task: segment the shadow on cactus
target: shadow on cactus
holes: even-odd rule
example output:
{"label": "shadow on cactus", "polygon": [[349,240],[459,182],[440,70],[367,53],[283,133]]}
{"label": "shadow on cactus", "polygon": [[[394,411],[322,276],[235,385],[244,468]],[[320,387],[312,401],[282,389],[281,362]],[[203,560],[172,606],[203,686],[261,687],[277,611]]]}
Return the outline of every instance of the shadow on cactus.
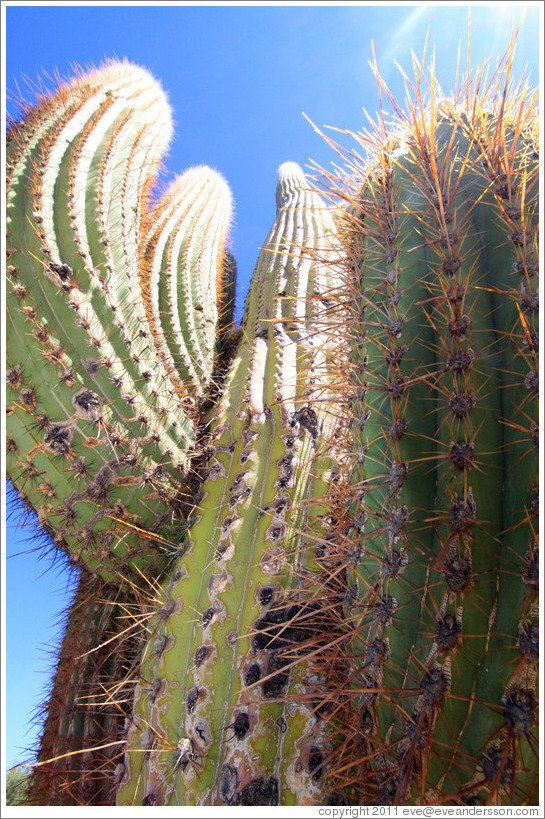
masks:
{"label": "shadow on cactus", "polygon": [[366,160],[327,139],[347,164],[339,177],[320,168],[320,194],[294,162],[279,167],[276,218],[257,261],[239,332],[230,330],[235,264],[225,249],[231,197],[222,177],[206,168],[187,171],[155,202],[150,192],[169,128],[167,105],[158,86],[142,69],[115,64],[64,87],[11,127],[8,145],[8,477],[81,571],[80,589],[70,612],[30,795],[35,804],[106,804],[131,805],[534,804],[538,796],[538,540],[538,173],[536,96],[510,78],[513,43],[493,76],[477,70],[447,99],[417,61],[404,112],[376,74],[397,115],[388,123],[384,113],[365,135],[355,135]]}

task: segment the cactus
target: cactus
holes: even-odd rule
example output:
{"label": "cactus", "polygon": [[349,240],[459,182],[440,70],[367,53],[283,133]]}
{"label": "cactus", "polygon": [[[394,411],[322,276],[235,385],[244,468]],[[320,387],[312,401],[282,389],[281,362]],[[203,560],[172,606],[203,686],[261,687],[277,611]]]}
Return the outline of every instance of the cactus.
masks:
{"label": "cactus", "polygon": [[300,167],[288,162],[280,168],[277,191],[277,217],[257,262],[242,322],[243,334],[210,425],[211,448],[196,522],[188,532],[189,547],[174,567],[162,590],[150,640],[143,654],[139,698],[129,735],[124,773],[117,804],[294,804],[299,799],[315,802],[323,792],[322,770],[324,730],[314,716],[321,698],[317,658],[304,659],[329,623],[327,609],[321,610],[316,550],[320,527],[316,504],[307,510],[307,500],[325,495],[333,462],[324,442],[330,437],[333,417],[330,409],[333,363],[329,360],[325,310],[319,298],[336,286],[336,269],[307,259],[300,248],[326,251],[333,223],[319,196],[310,192]]}
{"label": "cactus", "polygon": [[122,756],[124,737],[124,721],[130,713],[130,700],[125,697],[127,683],[137,666],[141,649],[142,629],[135,628],[133,616],[142,606],[135,588],[111,586],[82,567],[70,609],[67,613],[63,639],[58,654],[58,663],[50,693],[44,712],[43,729],[34,769],[30,778],[27,797],[30,804],[64,805],[111,804],[115,788],[116,769]]}
{"label": "cactus", "polygon": [[[231,199],[222,178],[207,168],[187,171],[152,206],[150,171],[156,170],[168,118],[161,92],[145,71],[116,65],[66,86],[10,130],[8,176],[8,475],[42,523],[85,572],[70,616],[32,788],[34,801],[111,802],[114,778],[118,805],[531,804],[537,793],[538,547],[537,525],[538,179],[536,100],[525,86],[510,86],[512,44],[505,63],[489,81],[481,70],[445,99],[432,74],[430,104],[423,103],[423,72],[418,63],[406,114],[392,101],[398,116],[359,140],[371,158],[338,176],[325,171],[329,208],[294,162],[280,166],[276,217],[256,265],[239,333],[229,333],[235,266],[225,247]],[[90,743],[95,701],[85,699],[97,686],[106,688],[105,722]],[[81,784],[85,765],[95,771],[89,792]],[[120,603],[102,617],[99,600]],[[114,663],[104,673],[89,657]],[[82,616],[92,625],[79,635]]]}
{"label": "cactus", "polygon": [[130,567],[139,570],[162,562],[180,544],[182,515],[192,504],[199,409],[213,382],[213,369],[217,359],[216,328],[231,321],[222,291],[229,293],[234,269],[224,250],[231,210],[231,196],[222,176],[206,168],[191,169],[171,184],[157,203],[151,200],[151,186],[170,135],[170,111],[160,87],[143,69],[116,63],[72,82],[29,112],[22,122],[13,124],[8,135],[8,261],[7,474],[27,505],[36,510],[41,523],[73,558],[113,582]]}
{"label": "cactus", "polygon": [[538,767],[537,705],[538,635],[537,526],[538,330],[538,183],[536,99],[524,87],[512,95],[508,62],[488,88],[481,71],[449,100],[432,80],[430,106],[423,107],[422,72],[417,65],[414,96],[393,126],[379,121],[374,135],[361,141],[373,160],[345,184],[340,219],[348,287],[352,294],[347,382],[350,386],[352,435],[347,445],[350,479],[351,517],[343,519],[345,548],[352,558],[356,592],[350,614],[353,624],[353,744],[343,750],[343,782],[359,787],[358,802],[376,804],[531,804],[537,795]]}

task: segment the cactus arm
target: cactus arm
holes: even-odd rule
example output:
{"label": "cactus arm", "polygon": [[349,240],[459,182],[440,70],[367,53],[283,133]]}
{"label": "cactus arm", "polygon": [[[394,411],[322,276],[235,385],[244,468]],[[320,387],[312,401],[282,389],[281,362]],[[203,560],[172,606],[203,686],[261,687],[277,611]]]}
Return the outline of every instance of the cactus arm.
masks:
{"label": "cactus arm", "polygon": [[[97,455],[96,420],[106,402],[111,405],[111,378],[104,372],[96,372],[105,360],[114,370],[114,380],[119,378],[119,360],[112,352],[107,332],[102,331],[99,319],[86,293],[81,292],[79,280],[90,284],[93,276],[78,260],[79,250],[63,229],[67,227],[68,213],[74,215],[75,207],[69,200],[70,183],[67,175],[70,162],[71,141],[82,150],[78,130],[103,107],[107,117],[111,109],[107,102],[108,96],[117,85],[115,69],[110,69],[104,77],[95,77],[97,88],[93,94],[92,80],[77,93],[77,85],[73,92],[73,104],[68,114],[61,111],[45,126],[38,123],[38,134],[18,159],[10,188],[11,207],[8,214],[8,241],[12,246],[10,271],[16,276],[17,295],[24,288],[23,309],[35,325],[33,350],[28,349],[19,368],[26,378],[32,362],[43,362],[45,353],[56,366],[58,378],[64,378],[52,392],[54,399],[52,410],[34,400],[36,406],[28,408],[45,417],[52,430],[66,429],[66,445],[62,448],[55,433],[52,439],[56,452],[68,457],[68,466],[74,457],[68,446],[74,441],[74,428],[83,428],[84,443],[88,443]],[[106,477],[99,469],[114,461],[114,475],[120,461],[108,444],[115,435],[111,427],[110,432],[102,435],[104,443],[100,450],[97,476]],[[73,498],[73,503],[65,504],[69,492],[57,485],[56,494],[60,499],[60,511],[70,517],[75,514],[74,504],[78,503],[78,511],[89,507],[85,495]],[[132,423],[127,427],[125,423],[126,412],[117,408],[116,419],[134,438],[138,422],[137,407],[132,412]],[[83,515],[75,540],[75,547],[84,540],[83,528],[96,512],[96,504],[91,503],[95,508]],[[91,411],[74,411],[73,399],[83,394],[91,397]],[[44,518],[50,516],[37,497],[34,502]],[[63,397],[64,413],[59,419],[55,408]],[[64,285],[70,295],[67,299],[59,297],[59,289]],[[44,436],[45,450],[51,433],[46,429]],[[78,284],[73,286],[74,269],[79,273]],[[104,410],[104,422],[115,420],[107,416],[108,410]],[[16,131],[11,142],[17,147],[18,136]],[[124,516],[121,508],[114,510],[119,518]],[[135,497],[134,501],[141,506],[149,505]],[[104,358],[96,357],[99,344]],[[122,495],[121,501],[126,508],[128,499]],[[9,347],[10,356],[15,354],[14,346]],[[164,125],[165,113],[157,125]],[[18,312],[16,307],[12,313],[15,321]],[[102,389],[97,389],[97,381],[102,381]],[[61,258],[59,254],[67,252],[68,258]],[[61,479],[66,484],[66,471]],[[34,189],[27,187],[27,178]],[[28,411],[22,422],[27,423]],[[42,173],[38,177],[34,167]],[[66,346],[70,355],[63,352]],[[98,489],[108,489],[101,484]],[[131,71],[127,80],[131,83]],[[53,340],[56,334],[60,341]]]}
{"label": "cactus arm", "polygon": [[[317,581],[318,564],[314,556],[323,533],[320,522],[326,507],[318,502],[329,488],[328,478],[331,470],[331,412],[336,406],[329,385],[333,369],[326,356],[333,343],[327,334],[325,317],[315,297],[327,285],[334,286],[336,272],[331,264],[313,262],[308,250],[327,248],[333,232],[330,216],[316,200],[296,166],[289,164],[281,167],[278,201],[291,210],[295,201],[297,210],[287,213],[288,223],[278,234],[291,239],[286,245],[279,264],[275,292],[283,295],[270,305],[274,330],[268,359],[274,365],[275,379],[265,378],[268,394],[264,404],[279,412],[284,428],[291,428],[300,407],[303,414],[308,406],[316,412],[316,428],[309,422],[306,433],[299,437],[297,459],[292,462],[297,473],[291,493],[290,514],[285,513],[271,504],[266,483],[260,508],[266,510],[262,533],[257,529],[257,546],[264,536],[274,543],[276,528],[286,526],[284,549],[291,565],[291,593],[285,600],[297,601],[300,607],[290,623],[286,615],[285,635],[280,631],[276,646],[273,625],[269,646],[269,658],[259,649],[276,616],[264,607],[261,620],[254,622],[249,641],[260,658],[265,658],[265,679],[262,684],[239,692],[231,709],[233,733],[247,713],[251,730],[243,737],[246,747],[242,753],[236,742],[225,737],[219,789],[222,801],[230,801],[220,785],[230,773],[250,768],[252,759],[263,758],[258,771],[262,787],[270,793],[278,781],[280,804],[314,804],[323,797],[324,781],[310,764],[311,749],[320,747],[325,750],[325,725],[317,726],[316,703],[327,696],[327,686],[323,677],[318,684],[317,663],[304,657],[313,649],[320,654],[313,641],[325,624],[316,613],[319,600],[328,598]],[[251,781],[246,785],[240,774],[237,793],[232,799],[235,804],[255,804]],[[275,741],[258,729],[262,718],[270,723],[277,743],[274,768],[265,761],[273,758]],[[281,464],[291,449],[286,439],[285,446],[277,463]],[[288,641],[284,657],[278,649],[283,636]],[[275,593],[271,607],[282,606]],[[282,465],[276,477],[277,484],[283,480]],[[263,694],[270,705],[266,710],[262,703]],[[280,678],[271,672],[281,667]],[[263,607],[263,598],[255,595]]]}
{"label": "cactus arm", "polygon": [[[316,196],[305,191],[306,181],[300,169],[289,162],[279,170],[278,216],[258,260],[245,310],[242,338],[212,420],[211,437],[215,450],[199,507],[199,518],[189,532],[191,545],[180,560],[164,598],[173,601],[173,613],[160,628],[144,654],[142,677],[154,681],[153,703],[143,690],[136,707],[140,722],[127,753],[126,773],[118,795],[118,804],[275,804],[298,800],[284,773],[290,763],[283,758],[283,723],[289,724],[292,709],[282,702],[290,675],[279,670],[289,662],[266,646],[282,644],[258,618],[273,606],[281,622],[293,601],[295,608],[302,582],[303,548],[297,533],[303,531],[307,516],[302,502],[307,498],[315,447],[323,412],[316,417],[316,428],[296,412],[307,407],[308,337],[313,328],[306,309],[317,276],[316,265],[297,261],[297,243],[323,241],[326,211]],[[299,784],[311,800],[321,788],[303,772]],[[192,755],[176,766],[177,751],[185,741],[191,742]],[[309,709],[299,706],[307,725],[311,722]],[[144,762],[138,748],[150,749],[149,759]],[[255,686],[256,667],[264,682]],[[260,591],[266,587],[271,595],[261,600]]]}
{"label": "cactus arm", "polygon": [[[194,384],[196,396],[202,399],[211,380],[214,361],[218,320],[217,293],[221,294],[222,258],[231,211],[231,199],[229,189],[219,174],[207,168],[196,168],[186,172],[173,186],[170,194],[171,206],[165,214],[164,228],[159,232],[154,216],[147,242],[151,255],[151,278],[150,309],[171,367],[182,367],[186,380]],[[158,275],[163,266],[170,272],[166,277]]]}

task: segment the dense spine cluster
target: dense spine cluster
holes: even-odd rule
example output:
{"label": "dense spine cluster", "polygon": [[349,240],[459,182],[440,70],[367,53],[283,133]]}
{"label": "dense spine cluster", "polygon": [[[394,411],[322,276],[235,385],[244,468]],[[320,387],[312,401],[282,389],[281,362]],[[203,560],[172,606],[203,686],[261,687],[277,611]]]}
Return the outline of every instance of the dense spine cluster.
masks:
{"label": "dense spine cluster", "polygon": [[[8,254],[7,473],[25,503],[37,511],[41,523],[73,558],[113,581],[130,566],[142,568],[180,546],[182,513],[191,505],[190,459],[196,442],[197,407],[210,386],[216,351],[214,342],[218,317],[216,294],[226,277],[225,244],[231,209],[230,192],[220,175],[206,168],[193,169],[176,180],[152,209],[150,203],[151,186],[171,132],[169,107],[159,86],[146,72],[129,65],[114,65],[65,86],[12,127],[8,136],[7,246]],[[164,311],[165,287],[171,310]]]}

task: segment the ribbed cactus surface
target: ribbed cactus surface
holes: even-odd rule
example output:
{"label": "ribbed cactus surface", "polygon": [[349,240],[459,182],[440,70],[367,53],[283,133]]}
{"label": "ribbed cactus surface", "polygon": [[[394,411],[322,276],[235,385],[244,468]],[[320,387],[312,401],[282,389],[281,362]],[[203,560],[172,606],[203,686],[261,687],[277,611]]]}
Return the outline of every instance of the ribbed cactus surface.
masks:
{"label": "ribbed cactus surface", "polygon": [[12,127],[8,136],[7,246],[8,257],[7,474],[26,503],[37,511],[41,522],[72,557],[112,580],[129,566],[143,568],[160,555],[179,548],[181,512],[191,506],[190,458],[196,441],[197,407],[210,385],[216,353],[217,301],[228,268],[225,247],[231,208],[230,190],[219,174],[206,168],[194,168],[177,179],[156,202],[151,188],[171,131],[170,109],[158,84],[143,70],[127,64],[114,64],[63,87]]}
{"label": "ribbed cactus surface", "polygon": [[[158,206],[150,210],[147,216],[148,231],[145,238],[144,253],[145,262],[140,279],[146,307],[145,314],[165,371],[180,380],[180,395],[194,402],[204,397],[209,389],[216,356],[218,323],[230,323],[233,308],[232,297],[224,298],[237,271],[224,251],[232,210],[230,190],[218,173],[205,167],[197,167],[187,171],[173,182]],[[195,409],[188,414],[195,416]]]}
{"label": "ribbed cactus surface", "polygon": [[125,772],[117,804],[254,805],[314,803],[324,797],[324,731],[315,713],[326,684],[308,654],[316,647],[316,632],[328,622],[327,611],[318,612],[320,595],[315,554],[321,521],[316,499],[326,494],[332,461],[324,442],[332,436],[331,381],[335,362],[330,361],[325,309],[320,297],[338,285],[334,266],[310,261],[302,251],[310,247],[325,254],[332,239],[333,219],[296,164],[290,162],[280,167],[277,190],[277,217],[258,259],[245,308],[242,337],[211,421],[211,453],[196,522],[188,534],[189,545],[161,593],[150,640],[143,654],[139,700],[129,734]]}
{"label": "ribbed cactus surface", "polygon": [[453,99],[436,100],[434,87],[430,106],[422,105],[420,82],[407,113],[392,131],[381,125],[365,145],[373,154],[369,167],[352,178],[351,204],[341,218],[352,303],[349,339],[352,440],[348,471],[352,480],[352,517],[345,547],[352,560],[357,592],[351,611],[354,628],[354,742],[345,759],[344,780],[359,787],[359,800],[374,804],[528,804],[537,798],[538,754],[538,517],[538,289],[538,169],[535,98],[525,93],[509,96],[509,70],[497,75],[494,96],[479,94],[480,74]]}

